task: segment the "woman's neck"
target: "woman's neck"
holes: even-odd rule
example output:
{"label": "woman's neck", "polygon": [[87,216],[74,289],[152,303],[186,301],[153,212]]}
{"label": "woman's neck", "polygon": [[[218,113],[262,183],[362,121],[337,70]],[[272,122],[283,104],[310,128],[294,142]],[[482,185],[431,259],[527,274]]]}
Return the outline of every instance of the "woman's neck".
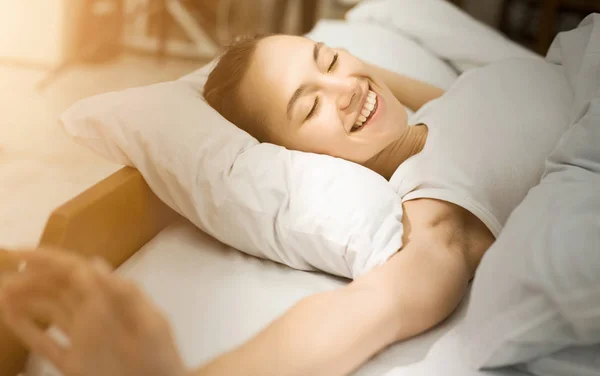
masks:
{"label": "woman's neck", "polygon": [[387,180],[389,180],[398,167],[402,163],[412,156],[417,154],[423,150],[427,139],[428,131],[427,126],[421,124],[414,126],[409,126],[404,134],[397,140],[393,142],[383,150],[365,163],[365,166],[381,175]]}

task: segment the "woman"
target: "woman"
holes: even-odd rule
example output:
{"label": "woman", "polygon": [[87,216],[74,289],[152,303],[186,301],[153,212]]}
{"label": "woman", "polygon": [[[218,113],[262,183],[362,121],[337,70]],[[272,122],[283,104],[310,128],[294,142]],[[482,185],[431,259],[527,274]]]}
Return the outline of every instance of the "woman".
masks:
{"label": "woman", "polygon": [[[194,371],[185,371],[163,317],[137,289],[107,272],[105,267],[89,264],[69,254],[38,252],[8,255],[28,262],[26,270],[7,279],[1,297],[5,320],[31,349],[47,356],[68,375],[127,375],[140,374],[173,375],[347,375],[385,347],[428,330],[446,318],[459,304],[481,259],[511,211],[542,175],[544,160],[562,132],[563,125],[545,124],[543,131],[531,123],[540,121],[522,114],[522,96],[532,96],[532,90],[546,90],[545,85],[559,85],[553,71],[537,60],[518,63],[527,80],[515,76],[514,67],[507,68],[501,64],[464,75],[447,94],[432,86],[366,64],[348,53],[301,37],[273,36],[238,41],[226,51],[205,85],[205,99],[225,117],[261,141],[275,143],[293,149],[330,155],[364,165],[398,185],[404,208],[403,248],[387,261],[340,289],[317,294],[302,300],[247,343]],[[34,323],[41,319],[56,324],[71,336],[72,346],[65,349],[48,340]],[[501,109],[503,115],[485,119],[480,116],[487,106]],[[404,105],[417,112],[415,126],[408,126]],[[505,77],[500,86],[489,83],[487,77]],[[473,89],[483,100],[461,98]],[[465,115],[463,107],[472,105],[474,110]],[[109,323],[98,330],[98,322]]]}

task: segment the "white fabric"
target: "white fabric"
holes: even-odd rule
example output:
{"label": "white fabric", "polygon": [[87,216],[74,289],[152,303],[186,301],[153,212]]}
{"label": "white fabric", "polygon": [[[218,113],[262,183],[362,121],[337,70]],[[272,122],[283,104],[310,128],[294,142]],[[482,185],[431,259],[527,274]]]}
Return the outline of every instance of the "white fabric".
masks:
{"label": "white fabric", "polygon": [[[401,247],[402,226],[401,222],[402,210],[400,200],[383,178],[353,163],[325,156],[289,151],[273,145],[260,143],[228,122],[203,102],[199,94],[211,65],[177,81],[93,97],[74,104],[62,117],[64,127],[73,138],[113,161],[137,167],[156,194],[171,207],[205,231],[223,242],[249,254],[283,263],[297,269],[310,270],[316,269],[353,279],[386,260]],[[353,49],[357,56],[401,73],[414,74],[447,87],[455,76],[443,62],[434,63],[433,56],[405,38],[373,25],[325,22],[318,25],[312,36],[332,45],[342,44]],[[414,55],[424,60],[421,66],[396,57]],[[380,38],[386,49],[372,49],[373,41]],[[352,39],[341,39],[338,34],[350,35]]]}
{"label": "white fabric", "polygon": [[364,2],[351,10],[346,14],[346,19],[353,22],[372,22],[409,37],[416,41],[442,59],[446,60],[459,70],[464,71],[476,67],[480,67],[489,63],[510,58],[541,57],[509,40],[497,31],[475,19],[446,0],[375,0]]}
{"label": "white fabric", "polygon": [[440,375],[457,376],[530,376],[531,374],[524,370],[520,370],[515,367],[507,367],[499,369],[487,370],[477,370],[472,368],[464,359],[460,340],[455,329],[461,325],[462,320],[435,342],[423,360],[404,367],[396,367],[389,372],[384,374],[384,376],[436,376]]}
{"label": "white fabric", "polygon": [[435,376],[439,375],[462,376],[600,376],[600,346],[573,347],[529,363],[515,366],[481,370],[474,370],[464,359],[461,344],[457,329],[461,324],[459,323],[446,333],[432,345],[424,360],[402,367],[397,367],[383,375],[386,376]]}
{"label": "white fabric", "polygon": [[400,165],[389,181],[405,201],[420,198],[434,198],[454,203],[466,209],[475,215],[489,228],[493,235],[497,237],[510,212],[521,202],[529,189],[538,183],[544,170],[544,162],[568,124],[569,107],[572,99],[565,78],[541,59],[511,59],[472,70],[463,74],[448,92],[438,99],[425,105],[409,120],[411,124],[426,124],[429,132],[424,150]]}
{"label": "white fabric", "polygon": [[536,376],[600,376],[600,344],[598,345],[571,347],[546,357],[540,358],[518,367],[523,369]]}
{"label": "white fabric", "polygon": [[316,41],[327,40],[327,44],[333,47],[346,49],[355,56],[359,56],[362,60],[382,67],[386,69],[418,79],[444,89],[448,89],[456,79],[458,75],[448,64],[410,38],[377,24],[357,21],[347,22],[336,20],[321,20],[307,36]]}
{"label": "white fabric", "polygon": [[[176,340],[184,360],[189,367],[196,367],[246,341],[302,298],[320,292],[344,286],[347,281],[321,273],[297,271],[270,261],[250,257],[216,241],[187,222],[181,221],[164,230],[121,267],[117,273],[136,282],[167,317],[174,330]],[[393,346],[380,353],[357,371],[354,376],[381,376],[395,367],[407,366],[423,359],[434,342],[463,318],[465,305],[463,304],[452,317],[437,327],[420,336]],[[47,362],[33,354],[28,366],[28,376],[52,376],[59,375]]]}
{"label": "white fabric", "polygon": [[578,29],[561,35],[555,41],[548,55],[548,61],[563,71],[574,99],[567,112],[571,124],[547,159],[546,171],[540,184],[531,190],[525,199],[511,215],[502,233],[483,259],[474,281],[472,301],[466,318],[458,330],[465,358],[473,368],[500,366],[532,361],[529,365],[533,371],[553,362],[552,353],[574,346],[592,346],[600,344],[600,210],[600,14],[586,17]]}

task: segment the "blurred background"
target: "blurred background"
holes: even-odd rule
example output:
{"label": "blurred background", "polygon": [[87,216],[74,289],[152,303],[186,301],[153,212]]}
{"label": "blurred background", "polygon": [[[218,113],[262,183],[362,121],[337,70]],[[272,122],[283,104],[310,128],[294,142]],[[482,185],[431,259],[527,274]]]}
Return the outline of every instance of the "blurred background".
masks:
{"label": "blurred background", "polygon": [[[301,34],[309,31],[319,18],[339,18],[360,0],[0,0],[0,246],[35,246],[49,213],[56,207],[119,168],[75,144],[63,134],[58,119],[61,113],[76,100],[99,93],[174,79],[202,66],[212,58],[220,46],[238,34],[279,32]],[[477,18],[538,53],[544,54],[556,32],[574,27],[588,13],[600,10],[600,0],[451,0],[458,6]]]}
{"label": "blurred background", "polygon": [[[239,34],[280,32],[299,34],[309,31],[319,18],[343,18],[344,13],[361,0],[1,0],[0,5],[0,63],[13,63],[39,67],[55,67],[73,60],[99,62],[115,57],[125,51],[201,60],[212,57],[217,47]],[[478,19],[500,30],[513,39],[544,55],[550,41],[558,31],[571,28],[579,22],[585,14],[600,9],[600,0],[449,0]]]}

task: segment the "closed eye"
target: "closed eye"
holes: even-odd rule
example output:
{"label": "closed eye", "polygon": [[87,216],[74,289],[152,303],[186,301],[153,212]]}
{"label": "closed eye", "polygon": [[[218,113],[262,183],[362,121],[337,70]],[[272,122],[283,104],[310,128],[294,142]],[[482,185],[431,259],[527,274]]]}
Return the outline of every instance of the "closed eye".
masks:
{"label": "closed eye", "polygon": [[318,110],[320,102],[320,98],[316,96],[313,106],[308,114],[305,119],[305,121],[307,121],[311,119],[316,113]]}
{"label": "closed eye", "polygon": [[336,52],[329,67],[328,66],[327,73],[328,73],[332,72],[335,68],[336,64],[338,61],[339,53]]}

